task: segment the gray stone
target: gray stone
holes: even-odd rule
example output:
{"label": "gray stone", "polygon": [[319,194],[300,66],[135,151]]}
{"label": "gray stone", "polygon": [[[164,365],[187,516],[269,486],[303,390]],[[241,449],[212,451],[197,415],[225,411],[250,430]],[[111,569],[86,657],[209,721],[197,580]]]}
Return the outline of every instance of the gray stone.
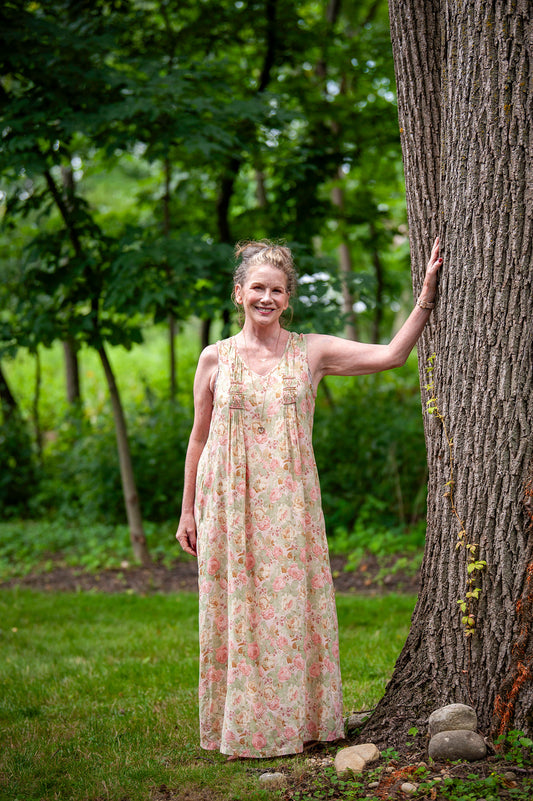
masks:
{"label": "gray stone", "polygon": [[369,718],[371,714],[371,710],[370,712],[353,712],[345,719],[344,723],[345,727],[345,731],[348,732],[361,727]]}
{"label": "gray stone", "polygon": [[408,782],[403,782],[400,788],[402,792],[408,795],[415,793],[418,789],[418,785]]}
{"label": "gray stone", "polygon": [[429,757],[436,760],[459,760],[474,761],[485,757],[487,751],[485,743],[482,737],[475,732],[466,730],[457,730],[453,731],[443,731],[436,734],[432,737],[429,744],[428,753]]}
{"label": "gray stone", "polygon": [[347,776],[351,773],[361,773],[368,763],[379,759],[380,753],[376,746],[371,743],[344,748],[338,751],[335,758],[334,764],[336,772],[339,777]]}
{"label": "gray stone", "polygon": [[272,773],[264,773],[259,776],[259,781],[264,785],[269,787],[273,787],[278,786],[283,783],[285,779],[285,774],[277,772]]}
{"label": "gray stone", "polygon": [[450,704],[434,711],[430,716],[428,721],[430,737],[444,731],[462,730],[477,731],[477,716],[475,711],[472,707],[462,704]]}

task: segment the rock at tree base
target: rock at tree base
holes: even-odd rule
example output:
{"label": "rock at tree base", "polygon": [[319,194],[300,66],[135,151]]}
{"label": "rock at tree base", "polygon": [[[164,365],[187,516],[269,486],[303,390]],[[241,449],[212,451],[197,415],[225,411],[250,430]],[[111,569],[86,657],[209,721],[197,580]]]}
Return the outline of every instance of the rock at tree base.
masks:
{"label": "rock at tree base", "polygon": [[336,755],[334,763],[336,772],[339,777],[347,776],[351,773],[360,772],[364,769],[367,763],[377,760],[380,756],[380,752],[374,744],[368,743],[341,749]]}
{"label": "rock at tree base", "polygon": [[483,738],[475,732],[468,730],[456,730],[454,731],[443,731],[438,733],[432,737],[429,744],[428,753],[430,758],[438,760],[442,759],[447,760],[460,760],[473,761],[485,758],[487,749]]}
{"label": "rock at tree base", "polygon": [[436,710],[431,714],[428,721],[430,738],[443,731],[465,730],[472,731],[477,731],[477,716],[475,711],[472,707],[462,704],[457,703],[447,705]]}
{"label": "rock at tree base", "polygon": [[352,731],[355,729],[359,728],[371,717],[372,711],[366,712],[353,712],[344,720],[345,730],[347,732]]}

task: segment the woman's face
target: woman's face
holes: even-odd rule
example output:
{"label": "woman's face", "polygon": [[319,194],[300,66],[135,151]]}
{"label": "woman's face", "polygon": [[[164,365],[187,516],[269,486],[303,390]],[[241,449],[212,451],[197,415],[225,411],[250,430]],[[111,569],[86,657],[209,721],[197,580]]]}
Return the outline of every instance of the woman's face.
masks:
{"label": "woman's face", "polygon": [[236,284],[235,289],[235,297],[238,303],[242,304],[246,318],[263,325],[268,325],[279,320],[280,316],[287,308],[289,304],[289,294],[287,290],[287,277],[283,271],[269,264],[263,264],[255,267],[251,267],[243,285]]}

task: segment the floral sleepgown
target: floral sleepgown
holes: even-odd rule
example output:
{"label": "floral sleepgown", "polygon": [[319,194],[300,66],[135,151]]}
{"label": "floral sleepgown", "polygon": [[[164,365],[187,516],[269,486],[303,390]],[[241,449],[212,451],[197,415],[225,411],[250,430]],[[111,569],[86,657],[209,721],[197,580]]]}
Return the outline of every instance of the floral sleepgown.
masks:
{"label": "floral sleepgown", "polygon": [[209,436],[198,465],[195,515],[197,520],[200,612],[200,730],[202,747],[241,757],[268,757],[301,752],[305,742],[320,740],[331,741],[343,736],[342,698],[336,612],[317,471],[312,446],[314,399],[304,335],[291,334],[280,362],[265,377],[252,372],[240,357],[234,337],[218,343],[218,368]]}

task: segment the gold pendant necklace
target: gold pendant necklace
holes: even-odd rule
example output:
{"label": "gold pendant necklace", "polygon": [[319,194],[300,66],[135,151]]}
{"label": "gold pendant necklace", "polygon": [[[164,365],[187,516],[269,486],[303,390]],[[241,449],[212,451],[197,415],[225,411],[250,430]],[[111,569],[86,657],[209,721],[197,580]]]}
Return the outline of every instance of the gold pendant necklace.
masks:
{"label": "gold pendant necklace", "polygon": [[[270,378],[273,371],[277,365],[274,365],[268,373],[267,376],[261,376],[267,378],[266,385],[263,392],[263,399],[261,409],[260,418],[262,422],[258,427],[257,430],[259,434],[265,434],[265,428],[263,424],[265,421],[265,408],[266,398],[270,382]],[[243,327],[242,331],[245,345],[248,367],[251,374],[253,387],[257,397],[258,393],[255,378],[255,374],[249,364],[249,351],[245,332]],[[274,358],[277,354],[282,328],[280,327],[274,351]]]}

